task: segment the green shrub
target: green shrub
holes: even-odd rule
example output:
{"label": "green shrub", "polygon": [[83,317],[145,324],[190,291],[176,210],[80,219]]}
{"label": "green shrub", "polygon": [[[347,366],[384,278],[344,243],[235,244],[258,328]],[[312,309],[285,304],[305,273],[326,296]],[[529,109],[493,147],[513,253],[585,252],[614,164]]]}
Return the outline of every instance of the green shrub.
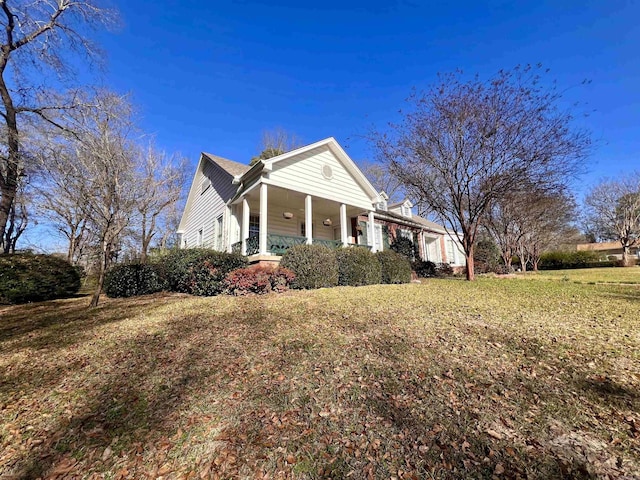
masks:
{"label": "green shrub", "polygon": [[246,295],[251,293],[256,294],[264,294],[272,292],[283,292],[287,290],[295,278],[295,274],[291,270],[281,267],[276,267],[269,265],[264,266],[256,266],[238,269],[228,273],[224,280],[224,288],[226,293],[238,296]]}
{"label": "green shrub", "polygon": [[364,248],[355,247],[341,249],[336,251],[339,275],[339,285],[348,286],[357,286],[378,284],[382,281],[381,265],[375,254]]}
{"label": "green shrub", "polygon": [[613,262],[599,261],[599,254],[591,251],[555,251],[553,252],[547,252],[542,255],[538,264],[538,268],[542,270],[546,270],[583,268],[612,266]]}
{"label": "green shrub", "polygon": [[415,258],[417,258],[417,244],[405,237],[396,237],[390,246],[391,250],[392,250],[404,256],[410,260],[410,261],[414,261]]}
{"label": "green shrub", "polygon": [[128,297],[149,294],[161,291],[167,288],[167,284],[165,278],[163,278],[164,271],[158,264],[150,264],[131,263],[113,266],[106,274],[104,285],[104,291],[106,295],[113,298],[118,297]]}
{"label": "green shrub", "polygon": [[436,276],[441,277],[452,276],[454,273],[453,267],[448,263],[438,263],[436,267]]}
{"label": "green shrub", "polygon": [[411,280],[411,265],[409,261],[406,257],[391,250],[386,250],[376,253],[377,258],[381,266],[381,275],[382,283],[387,284],[394,284],[409,283]]}
{"label": "green shrub", "polygon": [[25,254],[0,255],[0,303],[9,304],[16,304],[67,297],[77,293],[81,284],[80,271],[61,258],[49,255]]}
{"label": "green shrub", "polygon": [[247,258],[237,253],[221,252],[209,249],[180,249],[173,251],[162,257],[161,263],[169,290],[179,292],[205,296],[216,295],[224,289],[222,282],[228,273],[236,269],[245,267],[247,263]]}
{"label": "green shrub", "polygon": [[431,278],[437,276],[437,267],[435,262],[418,260],[411,263],[411,269],[416,272],[417,276],[423,278]]}
{"label": "green shrub", "polygon": [[336,250],[320,245],[297,245],[288,249],[282,258],[280,265],[284,268],[291,270],[296,276],[292,283],[292,288],[303,289],[312,289],[326,287],[332,287],[338,285],[338,266],[336,258]]}

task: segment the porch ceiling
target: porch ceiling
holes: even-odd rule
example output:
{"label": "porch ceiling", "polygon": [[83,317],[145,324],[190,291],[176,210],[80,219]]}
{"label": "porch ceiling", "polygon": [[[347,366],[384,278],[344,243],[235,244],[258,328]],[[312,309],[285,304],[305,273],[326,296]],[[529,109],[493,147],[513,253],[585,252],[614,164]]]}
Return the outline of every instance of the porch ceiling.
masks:
{"label": "porch ceiling", "polygon": [[[277,208],[290,211],[296,215],[300,215],[304,211],[306,194],[281,188],[270,185],[268,187],[268,209]],[[312,209],[315,216],[322,216],[331,217],[339,215],[340,203],[314,196],[312,198]],[[256,188],[247,195],[248,202],[252,211],[259,211],[259,192]],[[347,205],[347,216],[355,216],[363,210],[360,208]]]}

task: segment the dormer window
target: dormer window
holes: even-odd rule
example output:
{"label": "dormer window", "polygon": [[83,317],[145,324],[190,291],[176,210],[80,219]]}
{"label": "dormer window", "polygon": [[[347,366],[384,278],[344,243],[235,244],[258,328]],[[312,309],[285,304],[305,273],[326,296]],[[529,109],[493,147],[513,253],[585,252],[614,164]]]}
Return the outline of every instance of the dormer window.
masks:
{"label": "dormer window", "polygon": [[383,191],[382,190],[379,194],[378,201],[376,204],[376,208],[379,210],[383,211],[387,211],[388,208],[387,203],[389,199],[388,195]]}
{"label": "dormer window", "polygon": [[409,202],[405,202],[401,207],[401,215],[405,217],[411,218],[412,216],[412,204]]}

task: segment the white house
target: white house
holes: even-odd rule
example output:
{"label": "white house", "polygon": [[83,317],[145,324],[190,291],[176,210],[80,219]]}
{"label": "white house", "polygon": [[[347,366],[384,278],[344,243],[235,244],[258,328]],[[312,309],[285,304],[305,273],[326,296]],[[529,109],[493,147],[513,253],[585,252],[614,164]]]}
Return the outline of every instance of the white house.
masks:
{"label": "white house", "polygon": [[388,205],[388,195],[375,189],[334,138],[328,138],[249,166],[205,153],[201,155],[178,231],[181,248],[201,246],[226,251],[238,251],[249,257],[250,262],[277,261],[289,247],[299,244],[321,244],[333,247],[365,246],[374,251],[385,250],[398,235],[407,237],[415,244],[418,255],[425,260],[450,263],[454,267],[465,266],[457,240],[451,238],[443,227],[413,214],[411,201]]}

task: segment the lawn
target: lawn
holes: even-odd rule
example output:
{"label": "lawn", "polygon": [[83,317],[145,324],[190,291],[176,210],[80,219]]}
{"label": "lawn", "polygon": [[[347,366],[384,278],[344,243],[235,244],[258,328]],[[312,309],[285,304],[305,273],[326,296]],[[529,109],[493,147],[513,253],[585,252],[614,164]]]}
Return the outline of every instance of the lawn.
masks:
{"label": "lawn", "polygon": [[103,302],[97,310],[87,311],[85,298],[0,308],[0,478],[300,478],[637,478],[640,466],[640,286],[507,279],[481,279],[474,283],[455,280],[431,280],[420,284],[327,289],[248,298],[197,298],[167,294]]}
{"label": "lawn", "polygon": [[577,269],[530,272],[523,274],[517,274],[529,278],[548,280],[559,280],[580,283],[601,283],[624,284],[640,284],[640,266],[635,267],[621,268],[599,268]]}

